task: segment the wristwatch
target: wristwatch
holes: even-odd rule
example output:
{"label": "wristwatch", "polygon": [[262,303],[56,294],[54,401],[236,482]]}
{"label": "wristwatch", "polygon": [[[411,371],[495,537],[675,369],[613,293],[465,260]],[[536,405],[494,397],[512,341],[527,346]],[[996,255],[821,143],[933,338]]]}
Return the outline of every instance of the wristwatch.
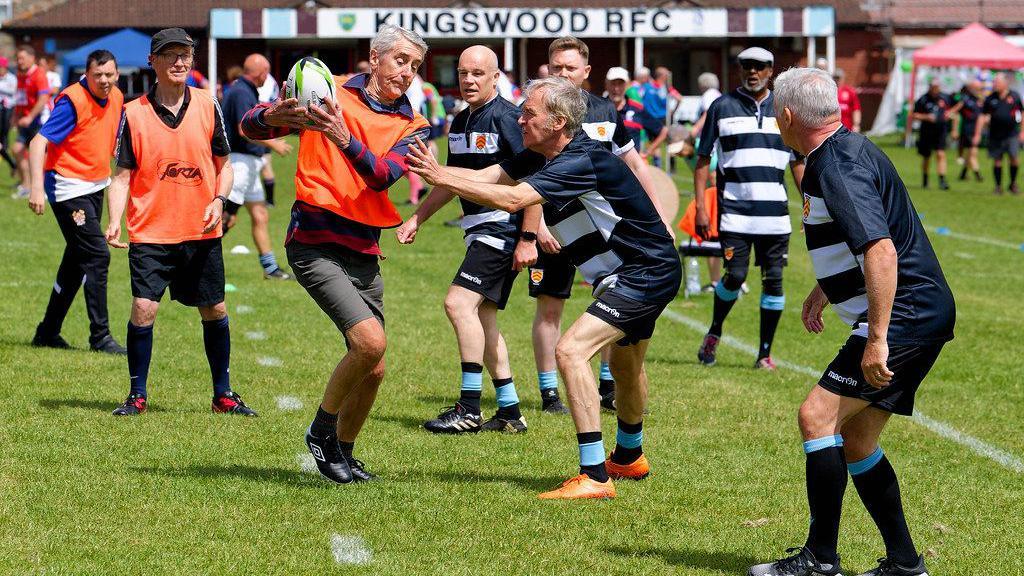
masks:
{"label": "wristwatch", "polygon": [[221,200],[222,204],[222,206],[224,206],[228,203],[228,198],[222,195],[218,195],[214,198]]}
{"label": "wristwatch", "polygon": [[520,239],[530,242],[536,241],[537,237],[536,232],[522,231],[520,234]]}

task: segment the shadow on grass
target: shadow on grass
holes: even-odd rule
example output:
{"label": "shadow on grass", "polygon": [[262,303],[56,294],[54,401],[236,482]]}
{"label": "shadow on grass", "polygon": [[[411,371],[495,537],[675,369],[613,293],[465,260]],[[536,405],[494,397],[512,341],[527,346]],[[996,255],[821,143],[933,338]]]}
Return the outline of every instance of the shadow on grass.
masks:
{"label": "shadow on grass", "polygon": [[420,416],[398,415],[373,415],[372,420],[396,424],[402,427],[413,429],[422,429],[423,424],[429,417]]}
{"label": "shadow on grass", "polygon": [[[40,407],[51,410],[78,409],[94,410],[109,413],[119,405],[115,401],[99,400],[89,400],[74,398],[45,398],[38,401]],[[147,406],[147,412],[163,412],[167,409],[157,406]]]}
{"label": "shadow on grass", "polygon": [[750,566],[760,563],[766,560],[729,552],[699,550],[682,548],[624,547],[612,547],[604,549],[608,553],[619,556],[634,558],[658,558],[667,564],[674,566],[686,566],[694,569],[715,571],[726,574],[738,574],[745,573]]}
{"label": "shadow on grass", "polygon": [[532,492],[540,492],[550,490],[559,486],[566,479],[562,477],[540,477],[533,475],[496,474],[479,472],[457,471],[434,471],[425,473],[421,476],[436,482],[447,483],[500,483],[511,484]]}
{"label": "shadow on grass", "polygon": [[146,474],[178,478],[204,478],[211,479],[224,478],[251,481],[275,483],[290,486],[324,486],[328,484],[315,475],[296,470],[284,468],[262,467],[243,465],[217,465],[209,464],[187,466],[178,468],[164,467],[136,467],[136,471]]}

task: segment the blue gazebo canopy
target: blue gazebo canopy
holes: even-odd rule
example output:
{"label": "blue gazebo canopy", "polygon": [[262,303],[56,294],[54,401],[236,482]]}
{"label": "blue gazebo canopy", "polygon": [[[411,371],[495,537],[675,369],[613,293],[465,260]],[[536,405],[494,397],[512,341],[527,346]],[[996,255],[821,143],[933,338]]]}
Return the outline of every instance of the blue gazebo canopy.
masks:
{"label": "blue gazebo canopy", "polygon": [[75,50],[64,54],[63,61],[65,75],[64,82],[66,86],[70,81],[70,75],[74,69],[84,69],[88,55],[95,50],[106,49],[113,53],[120,68],[144,68],[149,65],[148,60],[150,48],[150,36],[131,28],[126,28],[87,43]]}

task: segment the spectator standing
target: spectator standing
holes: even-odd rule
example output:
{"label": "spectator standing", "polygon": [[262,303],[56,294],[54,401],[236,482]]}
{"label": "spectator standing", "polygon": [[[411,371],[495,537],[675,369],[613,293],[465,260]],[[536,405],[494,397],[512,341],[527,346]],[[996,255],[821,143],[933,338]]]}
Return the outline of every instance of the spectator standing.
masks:
{"label": "spectator standing", "polygon": [[939,188],[946,191],[949,187],[946,178],[946,152],[950,113],[953,105],[949,96],[941,92],[941,87],[938,79],[934,78],[930,81],[928,91],[915,102],[912,118],[921,122],[917,142],[917,150],[922,159],[922,187],[927,189],[929,182],[930,159],[934,152],[936,159],[936,169],[939,179]]}
{"label": "spectator standing", "polygon": [[10,132],[17,91],[17,77],[8,69],[9,63],[8,58],[0,57],[0,154],[9,166],[13,176],[17,171],[17,164],[10,154],[8,141]]}
{"label": "spectator standing", "polygon": [[861,132],[861,122],[862,114],[860,101],[855,89],[845,82],[846,75],[844,69],[838,68],[834,72],[833,77],[838,87],[838,100],[840,108],[841,118],[841,123],[849,130],[856,133]]}
{"label": "spectator standing", "polygon": [[1008,78],[1005,73],[999,73],[993,80],[993,93],[986,98],[982,109],[983,115],[975,130],[973,142],[977,146],[986,123],[989,127],[988,144],[988,152],[993,161],[993,171],[995,182],[994,194],[1002,195],[1002,177],[1003,155],[1010,156],[1010,184],[1009,189],[1012,194],[1020,194],[1016,182],[1019,165],[1018,155],[1022,136],[1020,126],[1024,109],[1020,94],[1010,89]]}

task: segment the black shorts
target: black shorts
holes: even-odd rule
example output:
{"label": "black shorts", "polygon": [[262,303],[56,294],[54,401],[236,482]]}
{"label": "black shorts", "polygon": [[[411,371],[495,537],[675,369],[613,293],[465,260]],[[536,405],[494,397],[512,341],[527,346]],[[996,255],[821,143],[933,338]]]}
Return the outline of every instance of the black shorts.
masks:
{"label": "black shorts", "polygon": [[973,141],[976,125],[977,124],[961,124],[958,142],[958,147],[961,149],[967,149],[975,147]]}
{"label": "black shorts", "polygon": [[467,249],[466,255],[452,283],[478,294],[497,305],[498,309],[504,309],[507,303],[518,272],[512,269],[513,253],[499,250],[481,241],[473,241]]}
{"label": "black shorts", "polygon": [[827,390],[841,396],[861,399],[870,402],[872,406],[895,414],[912,416],[916,391],[938,357],[944,342],[919,345],[890,345],[887,368],[894,374],[889,386],[878,390],[867,383],[860,366],[867,340],[860,336],[851,336],[820,378],[818,385]]}
{"label": "black shorts", "polygon": [[571,290],[575,277],[576,269],[570,262],[568,258],[563,252],[556,254],[548,254],[539,250],[537,262],[530,269],[529,295],[534,298],[543,295],[561,299],[568,299],[571,295]]}
{"label": "black shorts", "polygon": [[722,231],[719,240],[722,247],[722,253],[727,271],[735,269],[741,270],[745,273],[749,266],[750,250],[755,249],[755,265],[763,268],[778,267],[785,267],[788,263],[788,256],[789,234],[769,235],[750,235]]}
{"label": "black shorts", "polygon": [[920,132],[917,142],[917,148],[918,154],[925,157],[929,156],[935,151],[944,151],[948,145],[948,131],[943,130],[938,132],[928,131],[924,131]]}
{"label": "black shorts", "polygon": [[129,249],[129,264],[133,297],[160,301],[166,289],[170,288],[171,298],[187,306],[211,306],[223,302],[225,280],[221,238],[189,241],[178,244],[156,244],[132,243]]}
{"label": "black shorts", "polygon": [[24,127],[18,126],[17,131],[17,142],[21,143],[28,147],[31,141],[40,130],[42,126],[42,123],[38,115],[28,127]]}
{"label": "black shorts", "polygon": [[1008,155],[1012,158],[1017,158],[1020,147],[1019,137],[1016,133],[1012,135],[1004,138],[994,139],[990,138],[988,144],[988,154],[991,159],[1001,159],[1004,155]]}
{"label": "black shorts", "polygon": [[619,295],[614,288],[606,291],[596,298],[587,309],[588,313],[623,331],[625,336],[616,342],[618,346],[627,346],[635,344],[640,341],[649,339],[653,334],[657,319],[669,303],[659,303],[643,302]]}
{"label": "black shorts", "polygon": [[237,215],[242,205],[231,201],[232,200],[224,200],[223,213],[227,214],[232,216]]}

